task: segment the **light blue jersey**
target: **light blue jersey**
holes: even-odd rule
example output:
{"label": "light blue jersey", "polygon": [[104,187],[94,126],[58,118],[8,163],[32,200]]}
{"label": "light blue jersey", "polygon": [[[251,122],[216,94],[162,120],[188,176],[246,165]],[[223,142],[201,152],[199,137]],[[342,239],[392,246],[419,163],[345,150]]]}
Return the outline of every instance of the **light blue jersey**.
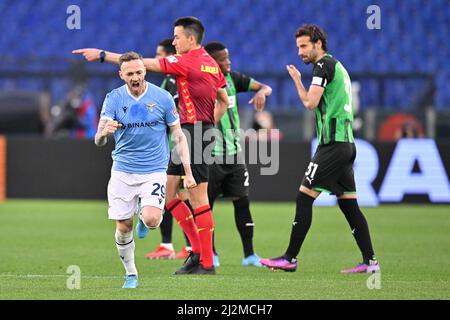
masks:
{"label": "light blue jersey", "polygon": [[135,98],[125,84],[107,94],[101,112],[101,119],[110,120],[115,120],[122,124],[123,128],[118,128],[114,135],[116,145],[112,153],[113,165],[113,170],[130,173],[139,173],[143,174],[157,172],[166,172],[170,155],[166,130],[168,126],[172,126],[179,122],[179,117],[172,97],[168,92],[146,81],[147,87],[142,96]]}

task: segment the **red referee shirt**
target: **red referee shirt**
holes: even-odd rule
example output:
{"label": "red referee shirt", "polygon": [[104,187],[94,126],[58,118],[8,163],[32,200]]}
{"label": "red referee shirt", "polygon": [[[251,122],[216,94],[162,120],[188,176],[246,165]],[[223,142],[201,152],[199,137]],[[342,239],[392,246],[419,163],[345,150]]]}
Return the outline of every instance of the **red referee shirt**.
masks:
{"label": "red referee shirt", "polygon": [[193,50],[185,54],[171,56],[159,60],[162,72],[165,74],[175,74],[179,98],[178,106],[181,124],[186,123],[194,123],[198,121],[214,124],[214,107],[218,89],[226,86],[226,81],[219,67],[213,58],[202,48]]}

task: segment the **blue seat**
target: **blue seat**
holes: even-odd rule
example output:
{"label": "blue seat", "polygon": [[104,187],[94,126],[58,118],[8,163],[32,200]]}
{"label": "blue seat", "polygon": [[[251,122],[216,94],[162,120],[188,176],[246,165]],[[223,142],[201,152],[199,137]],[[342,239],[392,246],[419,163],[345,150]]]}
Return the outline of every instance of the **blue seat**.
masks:
{"label": "blue seat", "polygon": [[[225,43],[232,50],[233,68],[238,67],[241,71],[285,73],[284,65],[288,63],[302,64],[296,54],[294,32],[302,23],[316,23],[325,27],[328,34],[330,51],[352,72],[421,72],[434,73],[442,81],[437,81],[436,103],[441,107],[450,107],[450,97],[443,74],[448,77],[450,66],[439,62],[448,60],[448,51],[436,50],[430,56],[430,48],[440,48],[450,39],[448,0],[430,0],[386,1],[382,3],[382,30],[367,30],[365,18],[366,9],[374,1],[366,0],[357,1],[349,0],[334,1],[319,0],[303,5],[296,0],[286,0],[281,3],[277,0],[245,1],[238,2],[220,1],[205,2],[201,0],[184,1],[181,7],[178,0],[168,0],[160,2],[156,5],[150,1],[139,1],[130,6],[129,2],[121,1],[108,6],[99,1],[80,0],[76,3],[81,7],[82,21],[82,31],[72,31],[64,28],[66,15],[55,15],[55,12],[64,12],[70,2],[51,0],[41,2],[37,6],[34,0],[2,0],[0,4],[2,37],[0,37],[0,52],[19,57],[48,57],[56,55],[62,58],[74,58],[70,51],[76,47],[95,46],[117,51],[134,50],[141,52],[146,56],[153,56],[156,44],[163,39],[172,36],[174,20],[180,16],[194,14],[201,18],[206,27],[205,41],[219,40]],[[399,100],[398,96],[412,90],[419,90],[421,84],[414,85],[400,82],[386,93],[386,103],[391,106],[399,104],[407,108],[408,102]],[[368,104],[374,103],[377,93],[376,85],[370,84],[361,94],[361,101]],[[31,66],[32,70],[45,69],[49,67],[44,63]],[[282,89],[288,96],[287,100],[291,99],[290,90]],[[114,70],[101,65],[100,70]],[[24,82],[25,88],[32,85]]]}

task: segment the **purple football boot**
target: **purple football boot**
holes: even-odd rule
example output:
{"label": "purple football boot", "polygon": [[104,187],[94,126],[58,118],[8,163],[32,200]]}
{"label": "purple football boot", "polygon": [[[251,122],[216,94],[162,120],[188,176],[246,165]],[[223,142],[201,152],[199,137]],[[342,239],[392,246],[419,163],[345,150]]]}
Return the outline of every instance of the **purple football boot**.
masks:
{"label": "purple football boot", "polygon": [[345,269],[340,272],[342,273],[376,273],[380,272],[380,266],[376,260],[369,260],[369,264],[361,263],[354,267],[349,269]]}
{"label": "purple football boot", "polygon": [[288,272],[292,272],[296,271],[298,264],[296,259],[289,260],[282,256],[281,257],[270,259],[260,259],[260,263],[264,266],[273,270],[280,269]]}

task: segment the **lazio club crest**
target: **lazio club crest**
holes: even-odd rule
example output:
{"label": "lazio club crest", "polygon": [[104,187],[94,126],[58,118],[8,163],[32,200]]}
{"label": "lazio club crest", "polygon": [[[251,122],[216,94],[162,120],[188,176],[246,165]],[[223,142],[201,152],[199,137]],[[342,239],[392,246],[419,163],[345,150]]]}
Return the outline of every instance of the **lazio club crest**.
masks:
{"label": "lazio club crest", "polygon": [[149,111],[152,112],[153,112],[154,108],[156,105],[156,103],[146,103],[147,106]]}

